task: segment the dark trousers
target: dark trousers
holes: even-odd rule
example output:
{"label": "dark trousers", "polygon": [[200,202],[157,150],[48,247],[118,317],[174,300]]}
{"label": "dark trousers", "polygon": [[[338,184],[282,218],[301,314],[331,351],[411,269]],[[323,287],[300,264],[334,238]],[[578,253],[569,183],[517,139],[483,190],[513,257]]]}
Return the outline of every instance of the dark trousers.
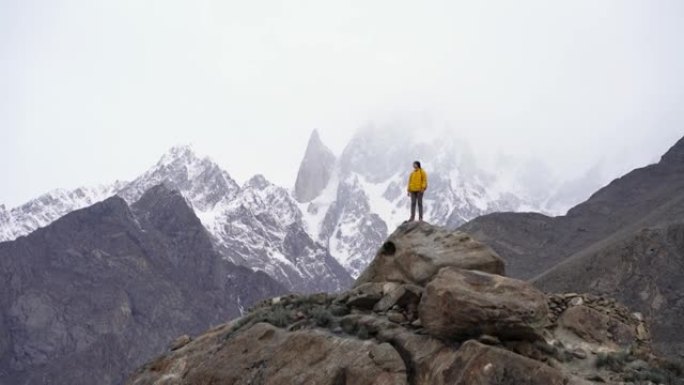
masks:
{"label": "dark trousers", "polygon": [[415,219],[415,215],[416,203],[418,207],[419,216],[419,220],[423,220],[423,192],[410,192],[411,202],[411,213],[410,220],[414,220]]}

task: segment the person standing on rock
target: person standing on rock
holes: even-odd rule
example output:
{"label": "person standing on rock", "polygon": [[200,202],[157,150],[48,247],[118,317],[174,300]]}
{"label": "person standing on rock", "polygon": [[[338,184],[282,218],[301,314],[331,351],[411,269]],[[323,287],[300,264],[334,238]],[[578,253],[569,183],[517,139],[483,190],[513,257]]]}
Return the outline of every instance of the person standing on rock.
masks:
{"label": "person standing on rock", "polygon": [[407,192],[408,190],[408,195],[411,199],[411,215],[409,221],[415,221],[416,204],[418,207],[419,221],[423,221],[423,196],[428,184],[426,172],[423,170],[419,161],[413,161],[413,170],[409,177]]}

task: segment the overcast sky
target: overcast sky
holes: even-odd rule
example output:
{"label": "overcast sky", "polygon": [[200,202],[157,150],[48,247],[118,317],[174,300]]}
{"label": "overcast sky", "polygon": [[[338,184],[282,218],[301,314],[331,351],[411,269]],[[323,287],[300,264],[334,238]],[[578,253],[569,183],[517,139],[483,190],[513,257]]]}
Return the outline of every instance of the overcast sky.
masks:
{"label": "overcast sky", "polygon": [[173,144],[192,143],[199,152],[210,155],[241,182],[257,172],[282,185],[291,187],[310,132],[317,127],[323,140],[338,154],[357,128],[370,122],[388,122],[404,116],[423,116],[469,140],[477,152],[529,153],[544,158],[558,172],[574,172],[601,160],[615,173],[652,161],[684,134],[684,0],[466,1],[313,1],[31,0],[0,0],[0,202],[13,206],[58,186],[67,188],[133,178],[155,162]]}

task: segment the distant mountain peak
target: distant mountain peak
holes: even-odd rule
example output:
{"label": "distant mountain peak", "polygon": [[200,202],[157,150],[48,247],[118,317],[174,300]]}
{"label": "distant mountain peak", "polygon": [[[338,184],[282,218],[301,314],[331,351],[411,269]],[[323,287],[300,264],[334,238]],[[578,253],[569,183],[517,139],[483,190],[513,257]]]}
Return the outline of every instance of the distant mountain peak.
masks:
{"label": "distant mountain peak", "polygon": [[[175,172],[187,173],[188,179],[192,179],[197,176],[205,172],[223,172],[220,166],[214,160],[207,156],[199,156],[191,145],[183,145],[173,147],[163,155],[152,170],[167,169],[171,170]],[[229,175],[224,172],[227,176]]]}
{"label": "distant mountain peak", "polygon": [[157,164],[162,165],[169,164],[180,159],[187,160],[200,160],[191,144],[186,144],[182,145],[178,145],[174,146],[165,153],[161,158]]}
{"label": "distant mountain peak", "polygon": [[208,157],[199,157],[190,145],[174,146],[163,155],[156,165],[119,191],[119,194],[131,203],[137,201],[145,191],[154,186],[163,183],[172,189],[177,189],[186,196],[194,208],[206,211],[214,207],[217,203],[226,198],[230,199],[237,193],[239,187],[229,174],[221,169],[219,165],[214,162]]}
{"label": "distant mountain peak", "polygon": [[317,130],[313,130],[309,140],[305,154],[299,169],[295,186],[295,197],[298,202],[307,202],[316,198],[326,187],[330,179],[336,163],[336,157],[332,152],[321,140]]}
{"label": "distant mountain peak", "polygon": [[313,129],[311,134],[310,137],[309,142],[316,140],[320,141],[320,137],[319,133],[317,128]]}

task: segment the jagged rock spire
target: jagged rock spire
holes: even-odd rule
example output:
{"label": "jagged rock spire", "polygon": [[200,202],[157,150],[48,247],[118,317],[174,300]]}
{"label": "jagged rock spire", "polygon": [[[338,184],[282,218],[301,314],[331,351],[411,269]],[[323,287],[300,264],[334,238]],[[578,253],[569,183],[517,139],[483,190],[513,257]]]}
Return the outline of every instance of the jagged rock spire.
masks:
{"label": "jagged rock spire", "polygon": [[295,186],[295,198],[300,202],[307,202],[312,200],[318,196],[327,185],[329,181],[336,162],[336,158],[332,151],[322,143],[317,130],[313,130],[304,157],[300,166]]}

